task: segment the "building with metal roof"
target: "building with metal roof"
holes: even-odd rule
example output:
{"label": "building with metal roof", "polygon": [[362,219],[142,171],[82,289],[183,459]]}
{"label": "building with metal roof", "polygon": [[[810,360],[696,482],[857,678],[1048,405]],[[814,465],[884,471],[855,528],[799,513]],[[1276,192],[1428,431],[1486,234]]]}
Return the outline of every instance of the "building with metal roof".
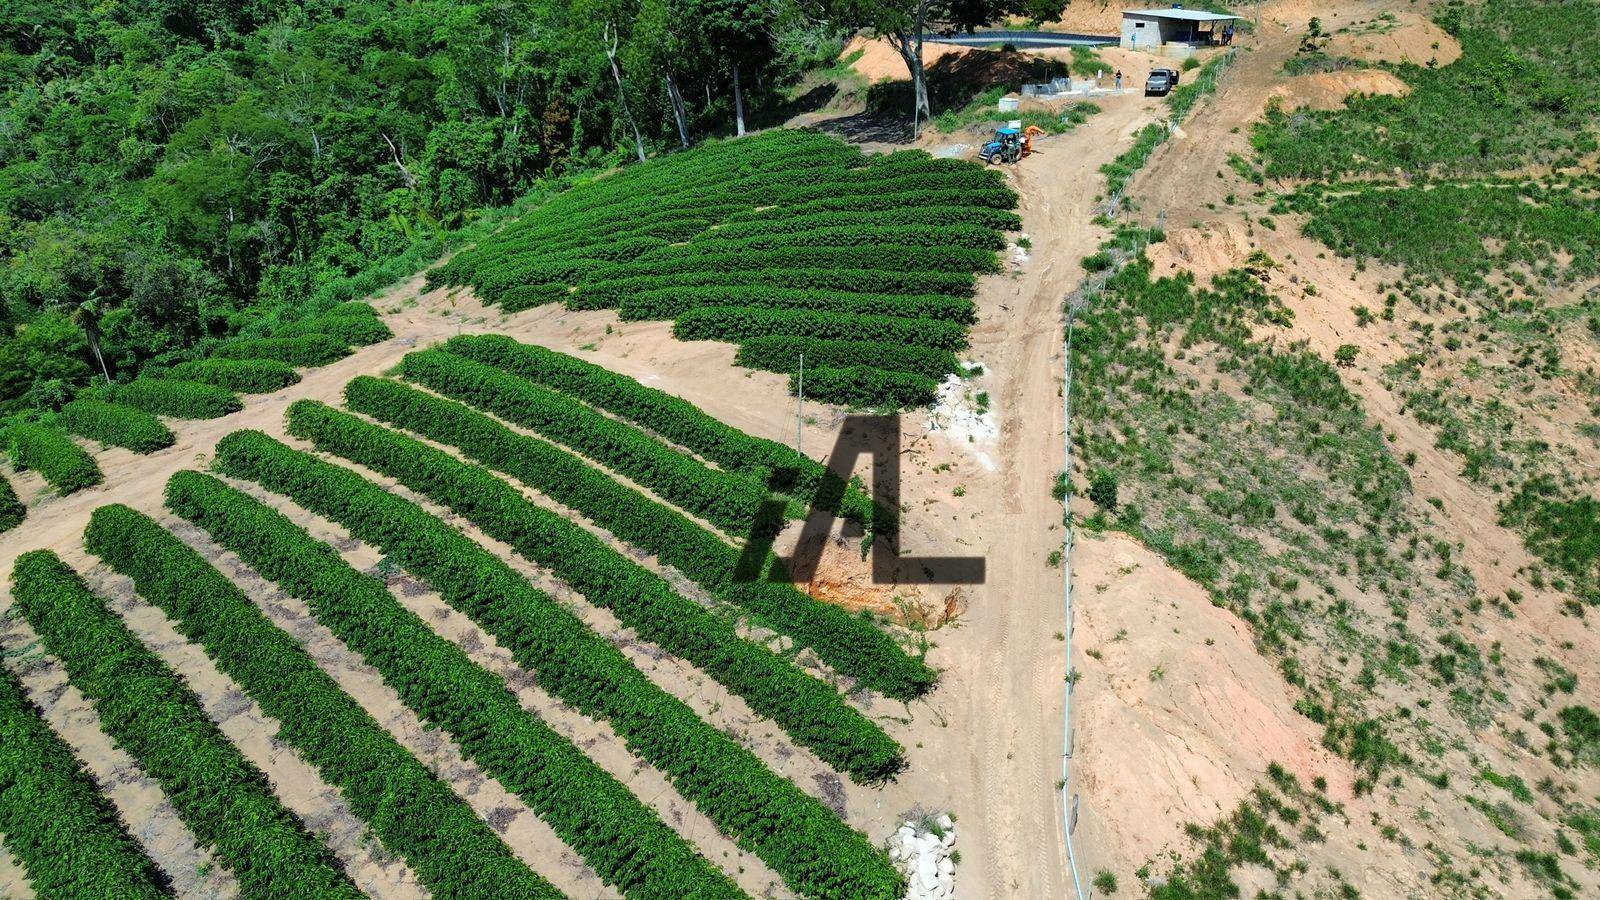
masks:
{"label": "building with metal roof", "polygon": [[1176,4],[1170,8],[1137,10],[1125,10],[1123,14],[1120,47],[1180,56],[1189,55],[1195,48],[1230,44],[1239,16],[1200,10],[1190,10]]}

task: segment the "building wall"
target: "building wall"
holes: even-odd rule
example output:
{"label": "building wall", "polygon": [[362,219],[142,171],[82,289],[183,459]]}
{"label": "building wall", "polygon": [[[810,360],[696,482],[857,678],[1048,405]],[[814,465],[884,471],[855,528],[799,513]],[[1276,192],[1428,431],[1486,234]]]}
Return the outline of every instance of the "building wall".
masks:
{"label": "building wall", "polygon": [[1156,51],[1162,42],[1159,20],[1140,18],[1125,14],[1122,21],[1120,46],[1125,49],[1135,49],[1149,51]]}
{"label": "building wall", "polygon": [[1125,13],[1122,22],[1120,46],[1125,49],[1135,49],[1152,52],[1157,52],[1164,44],[1186,33],[1188,23],[1151,17],[1142,17]]}

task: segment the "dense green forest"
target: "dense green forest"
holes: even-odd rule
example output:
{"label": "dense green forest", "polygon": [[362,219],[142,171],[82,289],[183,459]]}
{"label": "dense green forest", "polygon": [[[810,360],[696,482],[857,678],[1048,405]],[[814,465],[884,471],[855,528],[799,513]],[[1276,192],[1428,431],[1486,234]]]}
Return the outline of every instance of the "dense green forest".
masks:
{"label": "dense green forest", "polygon": [[192,359],[218,340],[362,294],[376,286],[366,274],[401,260],[413,270],[426,263],[454,230],[486,227],[484,213],[568,176],[736,128],[735,84],[751,122],[776,114],[781,88],[807,65],[838,53],[837,37],[777,5],[750,0],[315,0],[311,2],[188,0],[8,0],[0,9],[0,232],[0,414],[55,408],[98,375],[124,381],[146,363]]}

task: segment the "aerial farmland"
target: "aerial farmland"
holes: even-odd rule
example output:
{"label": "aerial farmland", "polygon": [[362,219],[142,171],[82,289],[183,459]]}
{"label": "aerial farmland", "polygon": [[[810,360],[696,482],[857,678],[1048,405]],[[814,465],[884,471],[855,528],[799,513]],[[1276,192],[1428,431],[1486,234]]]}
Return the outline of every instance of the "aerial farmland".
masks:
{"label": "aerial farmland", "polygon": [[1600,203],[1596,4],[1516,0],[1122,8],[1089,3],[426,2],[86,7],[44,0],[0,15],[0,291],[7,327],[0,340],[0,897],[879,898],[1582,897],[1600,894]]}

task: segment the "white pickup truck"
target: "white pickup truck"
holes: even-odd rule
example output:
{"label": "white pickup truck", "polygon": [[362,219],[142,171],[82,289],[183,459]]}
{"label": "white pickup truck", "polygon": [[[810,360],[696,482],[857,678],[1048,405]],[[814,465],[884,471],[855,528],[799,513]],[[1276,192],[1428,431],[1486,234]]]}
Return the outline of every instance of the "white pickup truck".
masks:
{"label": "white pickup truck", "polygon": [[1179,79],[1179,72],[1173,69],[1159,68],[1151,71],[1146,82],[1145,89],[1145,95],[1165,95],[1178,85]]}

